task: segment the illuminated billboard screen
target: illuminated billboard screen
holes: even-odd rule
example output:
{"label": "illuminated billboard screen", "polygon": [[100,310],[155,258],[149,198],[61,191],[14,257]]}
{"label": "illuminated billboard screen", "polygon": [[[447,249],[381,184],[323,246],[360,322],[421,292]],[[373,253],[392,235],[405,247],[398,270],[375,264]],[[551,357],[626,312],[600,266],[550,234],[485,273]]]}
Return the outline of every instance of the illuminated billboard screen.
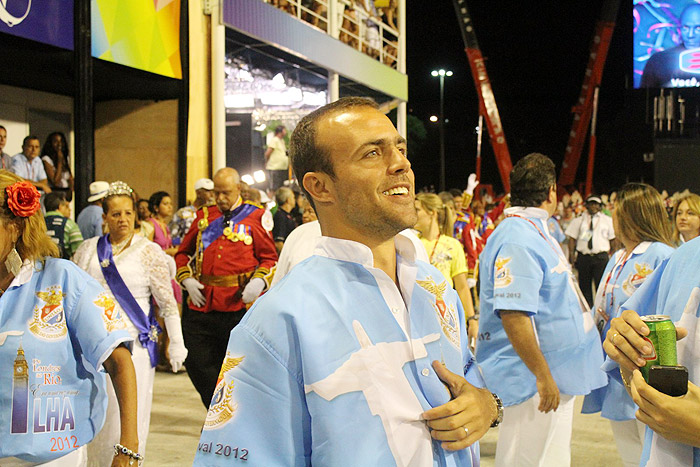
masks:
{"label": "illuminated billboard screen", "polygon": [[634,18],[634,88],[679,88],[700,87],[700,3],[692,0],[635,0],[633,12]]}
{"label": "illuminated billboard screen", "polygon": [[92,55],[100,59],[178,79],[182,77],[179,42],[180,38],[180,0],[91,0],[92,32]]}

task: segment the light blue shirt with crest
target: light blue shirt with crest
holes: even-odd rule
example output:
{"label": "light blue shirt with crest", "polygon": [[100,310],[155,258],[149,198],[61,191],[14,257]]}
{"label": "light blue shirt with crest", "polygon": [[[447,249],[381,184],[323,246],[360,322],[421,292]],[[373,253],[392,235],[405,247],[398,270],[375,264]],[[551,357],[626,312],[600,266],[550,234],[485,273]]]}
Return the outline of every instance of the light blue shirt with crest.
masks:
{"label": "light blue shirt with crest", "polygon": [[431,366],[432,361],[443,361],[448,369],[480,387],[484,385],[467,342],[463,310],[457,294],[434,267],[416,259],[415,246],[400,234],[396,237],[398,286],[381,270],[374,268],[370,248],[355,242],[321,236],[313,256],[295,266],[277,285],[259,299],[232,333],[194,462],[196,466],[228,465],[237,460],[265,466],[429,465],[438,466],[471,466],[480,464],[478,443],[459,451],[446,451],[432,437],[421,413],[448,402],[452,397]]}
{"label": "light blue shirt with crest", "polygon": [[480,275],[482,282],[480,293],[481,304],[479,338],[477,344],[477,353],[487,386],[502,399],[504,406],[518,405],[537,394],[536,378],[517,354],[502,325],[500,313],[504,310],[525,312],[531,318],[540,349],[548,364],[552,375],[561,393],[569,395],[584,395],[606,383],[607,379],[600,367],[603,361],[602,346],[591,315],[576,283],[569,264],[556,240],[550,235],[547,225],[548,212],[539,208],[512,207],[505,210],[506,217],[491,235],[480,257]]}
{"label": "light blue shirt with crest", "polygon": [[[700,237],[681,245],[669,258],[662,262],[643,284],[622,307],[622,311],[633,310],[641,316],[654,314],[668,315],[675,324],[688,329],[688,336],[677,343],[678,363],[687,367],[690,382],[700,385],[700,328],[698,324],[700,316],[700,276],[697,271],[700,260]],[[646,467],[676,467],[687,466],[700,467],[700,449],[691,446],[669,441],[647,428],[640,465]],[[603,368],[607,371],[610,377],[620,381],[619,367],[614,361],[607,359]]]}
{"label": "light blue shirt with crest", "polygon": [[100,284],[71,262],[48,257],[44,264],[26,261],[8,289],[0,298],[0,466],[7,456],[41,464],[65,455],[92,440],[103,424],[107,402],[106,379],[102,364],[119,344],[132,342],[114,299]]}

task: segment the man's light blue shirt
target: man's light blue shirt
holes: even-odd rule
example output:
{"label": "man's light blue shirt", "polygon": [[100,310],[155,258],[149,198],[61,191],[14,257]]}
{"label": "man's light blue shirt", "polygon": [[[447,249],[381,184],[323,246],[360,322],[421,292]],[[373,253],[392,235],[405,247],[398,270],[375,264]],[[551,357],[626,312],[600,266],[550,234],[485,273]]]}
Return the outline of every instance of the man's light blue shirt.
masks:
{"label": "man's light blue shirt", "polygon": [[415,259],[415,249],[409,239],[396,236],[398,286],[381,270],[374,268],[370,248],[355,242],[322,236],[313,256],[294,267],[276,286],[259,299],[233,331],[196,454],[194,465],[227,465],[237,460],[247,460],[253,465],[318,465],[335,466],[358,465],[401,465],[468,466],[479,465],[479,443],[459,451],[447,451],[432,439],[421,412],[448,402],[452,397],[431,366],[434,360],[442,361],[453,372],[464,376],[472,384],[483,388],[483,382],[468,346],[464,316],[458,296],[435,267]]}
{"label": "man's light blue shirt", "polygon": [[41,158],[36,157],[30,162],[22,152],[12,157],[12,172],[22,178],[36,182],[47,179],[47,176]]}
{"label": "man's light blue shirt", "polygon": [[96,205],[89,205],[82,210],[78,216],[77,222],[84,240],[94,237],[102,235],[103,213],[103,207]]}
{"label": "man's light blue shirt", "polygon": [[603,359],[602,346],[589,309],[583,307],[585,300],[581,296],[567,260],[558,243],[549,233],[547,225],[548,214],[544,209],[515,207],[505,210],[507,216],[492,233],[480,257],[480,276],[482,283],[480,294],[481,312],[477,353],[487,386],[502,399],[504,406],[518,405],[537,394],[536,379],[516,352],[503,327],[500,314],[502,310],[521,311],[531,317],[539,346],[561,393],[569,395],[584,395],[606,383],[607,377],[600,369]]}

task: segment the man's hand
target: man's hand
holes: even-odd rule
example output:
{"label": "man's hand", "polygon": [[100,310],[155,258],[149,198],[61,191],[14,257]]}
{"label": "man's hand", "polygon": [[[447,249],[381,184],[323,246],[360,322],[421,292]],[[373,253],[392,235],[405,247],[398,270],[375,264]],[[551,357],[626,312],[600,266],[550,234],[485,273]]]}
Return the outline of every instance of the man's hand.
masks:
{"label": "man's hand", "polygon": [[678,397],[672,397],[658,391],[646,383],[639,370],[635,370],[631,382],[631,392],[633,400],[639,407],[635,417],[666,439],[697,447],[700,447],[700,419],[697,415],[700,411],[700,388],[692,383],[688,382],[688,391],[686,395]]}
{"label": "man's hand", "polygon": [[560,394],[556,383],[550,373],[547,376],[537,379],[536,383],[539,396],[540,396],[540,402],[538,408],[539,412],[547,413],[551,411],[556,411],[560,402]]}
{"label": "man's hand", "polygon": [[[623,368],[632,371],[646,365],[646,360],[641,356],[651,354],[652,351],[651,344],[642,337],[649,335],[649,329],[636,312],[631,310],[625,310],[620,317],[612,319],[610,328],[603,343],[603,348],[610,358],[616,362]],[[680,327],[676,327],[677,340],[684,338],[687,334],[687,329]]]}
{"label": "man's hand", "polygon": [[265,287],[265,281],[261,278],[257,277],[254,278],[247,284],[242,293],[242,300],[246,305],[256,300],[260,295]]}
{"label": "man's hand", "polygon": [[495,401],[488,389],[482,389],[474,387],[461,376],[451,372],[440,362],[434,361],[432,365],[438,376],[448,387],[453,398],[450,402],[431,409],[423,413],[423,417],[431,430],[431,435],[434,439],[443,441],[442,445],[444,449],[454,451],[464,449],[480,439],[488,430],[497,416],[497,410]]}
{"label": "man's hand", "polygon": [[204,306],[206,302],[205,298],[201,292],[204,287],[205,286],[195,279],[191,277],[183,280],[182,284],[186,289],[190,298],[190,299],[195,306],[200,307]]}

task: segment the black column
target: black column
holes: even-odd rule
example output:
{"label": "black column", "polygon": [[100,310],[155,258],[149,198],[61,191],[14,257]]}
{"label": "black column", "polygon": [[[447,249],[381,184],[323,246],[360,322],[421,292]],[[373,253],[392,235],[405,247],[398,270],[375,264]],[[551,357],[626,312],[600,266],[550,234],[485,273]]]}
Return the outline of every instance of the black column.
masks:
{"label": "black column", "polygon": [[80,212],[87,204],[87,199],[89,195],[89,184],[94,180],[95,174],[94,151],[94,108],[93,85],[93,71],[91,51],[91,1],[74,1],[74,120],[75,142],[75,187],[76,213]]}
{"label": "black column", "polygon": [[187,0],[181,1],[180,22],[180,47],[182,78],[180,82],[180,90],[178,102],[178,206],[186,206],[187,202],[187,140],[188,126],[189,92],[189,25],[188,4]]}

